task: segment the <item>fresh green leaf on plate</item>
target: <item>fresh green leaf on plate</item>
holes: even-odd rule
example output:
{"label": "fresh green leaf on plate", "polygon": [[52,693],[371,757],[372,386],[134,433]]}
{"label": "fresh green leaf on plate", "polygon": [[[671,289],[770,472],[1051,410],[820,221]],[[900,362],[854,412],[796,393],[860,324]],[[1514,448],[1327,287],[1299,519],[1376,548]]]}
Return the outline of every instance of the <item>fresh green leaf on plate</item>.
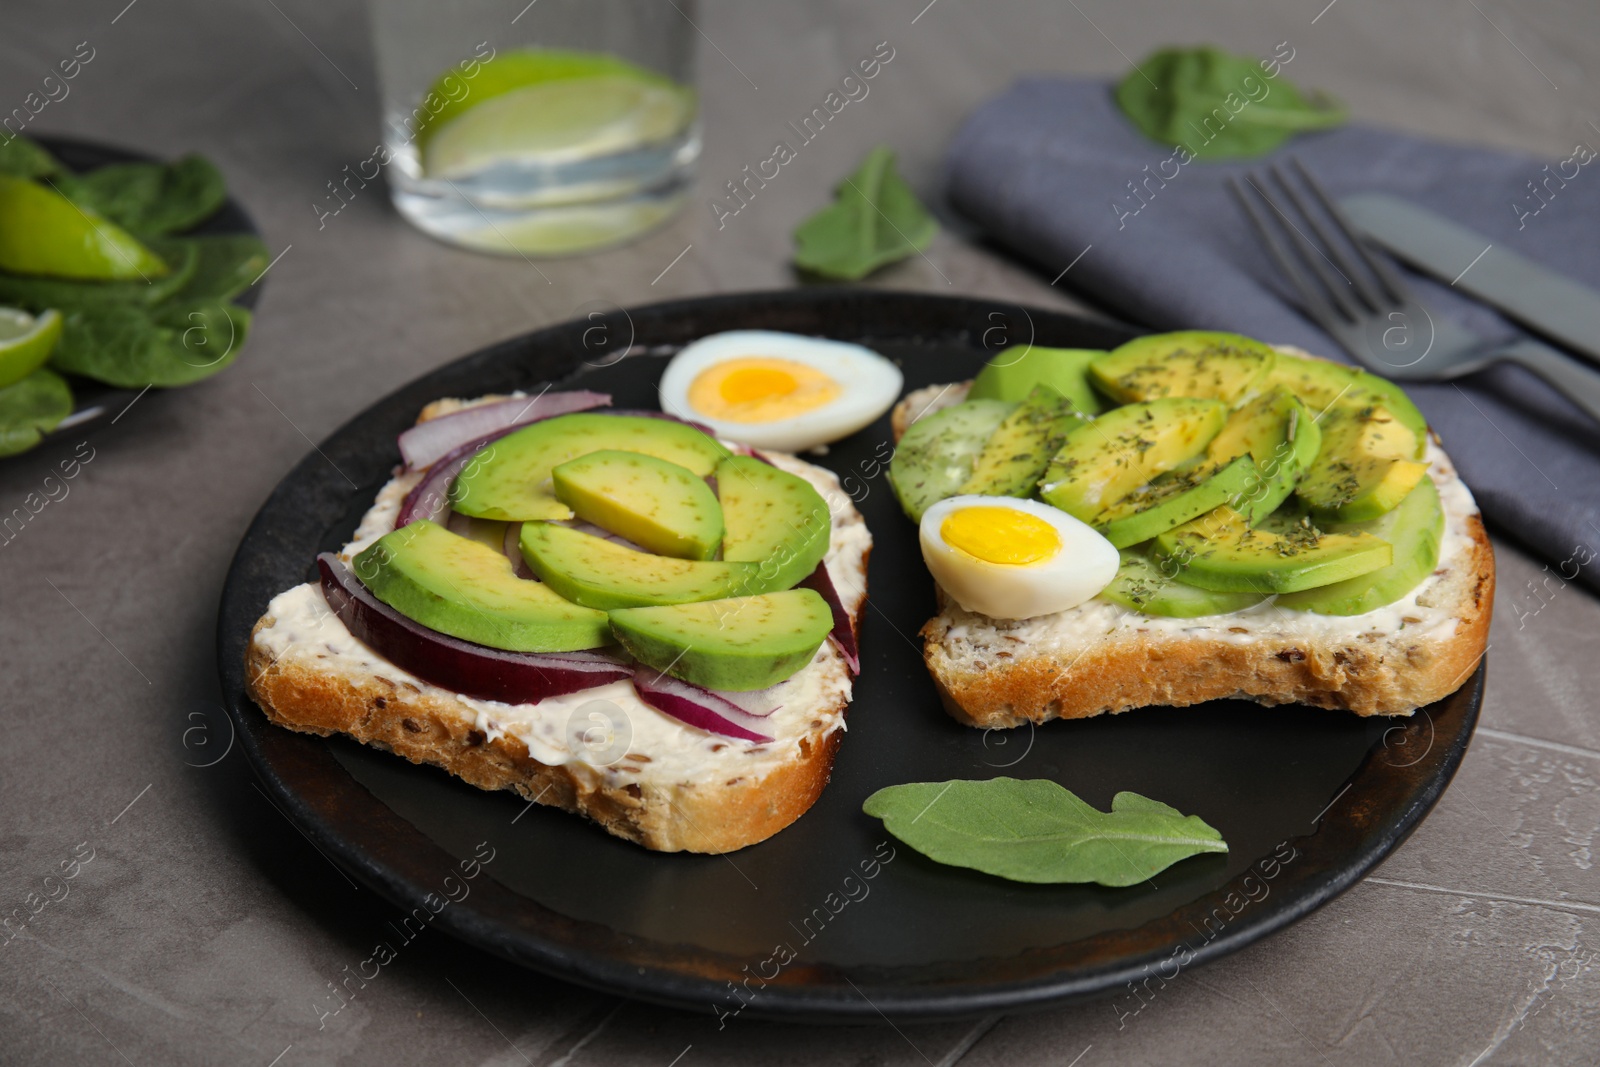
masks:
{"label": "fresh green leaf on plate", "polygon": [[0,303],[38,312],[53,308],[64,312],[85,307],[124,303],[148,306],[157,304],[179,293],[193,280],[202,261],[202,249],[195,239],[169,239],[151,243],[150,247],[171,268],[167,274],[150,280],[110,281],[80,281],[0,272]]}
{"label": "fresh green leaf on plate", "polygon": [[1159,49],[1128,73],[1114,91],[1118,107],[1144,135],[1166,146],[1185,146],[1194,156],[1210,160],[1255,157],[1270,152],[1298,132],[1325,129],[1344,123],[1347,111],[1320,92],[1306,96],[1282,74],[1269,78],[1261,62],[1247,56],[1236,56],[1210,46]]}
{"label": "fresh green leaf on plate", "polygon": [[205,378],[231,364],[244,344],[251,321],[250,311],[240,306],[214,301],[174,301],[153,309],[126,303],[79,307],[67,313],[62,339],[51,361],[55,368],[127,388],[182,386]]}
{"label": "fresh green leaf on plate", "polygon": [[881,267],[927,249],[939,227],[895,170],[893,152],[885,146],[874,147],[857,171],[835,189],[835,202],[804,221],[794,232],[795,247],[794,264],[804,270],[831,278],[858,280]]}
{"label": "fresh green leaf on plate", "polygon": [[265,244],[256,237],[245,234],[226,234],[159,239],[152,242],[152,246],[165,257],[169,248],[186,248],[197,253],[196,267],[174,295],[174,299],[192,301],[228,301],[244,291],[259,277],[269,264],[270,258]]}
{"label": "fresh green leaf on plate", "polygon": [[971,868],[1011,880],[1034,883],[1094,883],[1116,887],[1138,884],[1178,861],[1200,853],[1228,851],[1220,833],[1196,816],[1186,816],[1167,805],[1130,792],[1117,793],[1109,813],[1098,810],[1051,780],[1021,780],[1003,777],[989,780],[911,783],[882,788],[867,799],[862,811],[883,820],[890,833],[915,850],[940,863]]}
{"label": "fresh green leaf on plate", "polygon": [[64,168],[49,152],[27,137],[0,132],[0,138],[9,138],[0,141],[0,174],[31,179],[64,174]]}
{"label": "fresh green leaf on plate", "polygon": [[58,375],[42,367],[14,384],[0,389],[0,456],[9,456],[26,451],[38,445],[42,437],[71,413],[73,404],[71,393],[67,383]]}
{"label": "fresh green leaf on plate", "polygon": [[142,238],[175,233],[191,228],[218,211],[227,197],[222,175],[206,158],[190,154],[170,164],[139,162],[108,165],[75,177],[61,190],[80,204],[93,209]]}

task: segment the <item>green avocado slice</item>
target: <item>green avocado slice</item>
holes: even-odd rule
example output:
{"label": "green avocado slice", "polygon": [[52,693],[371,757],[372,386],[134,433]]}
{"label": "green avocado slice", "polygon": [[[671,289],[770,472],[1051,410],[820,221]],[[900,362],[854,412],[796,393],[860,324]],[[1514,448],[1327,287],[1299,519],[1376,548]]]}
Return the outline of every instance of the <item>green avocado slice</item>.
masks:
{"label": "green avocado slice", "polygon": [[821,596],[811,589],[792,589],[773,593],[670,606],[630,608],[611,612],[611,624],[618,640],[641,664],[711,690],[744,691],[764,689],[787,678],[811,661],[833,626],[832,610]]}
{"label": "green avocado slice", "polygon": [[566,599],[597,610],[684,603],[771,591],[758,563],[684,560],[640,552],[593,535],[548,522],[524,522],[520,532],[520,549],[527,563],[544,584]]}
{"label": "green avocado slice", "polygon": [[378,599],[418,623],[445,634],[498,649],[529,652],[559,652],[589,649],[613,643],[606,613],[570,603],[547,585],[517,577],[504,553],[455,534],[426,519],[390,532],[353,558],[354,574]]}
{"label": "green avocado slice", "polygon": [[1308,522],[1293,525],[1281,533],[1264,527],[1251,528],[1240,513],[1227,505],[1155,538],[1157,562],[1188,584],[1218,592],[1285,593],[1329,584],[1389,566],[1395,556],[1389,543],[1369,533],[1324,533]]}
{"label": "green avocado slice", "polygon": [[1425,476],[1398,506],[1375,520],[1357,524],[1337,524],[1330,527],[1332,533],[1363,533],[1391,542],[1394,560],[1387,566],[1360,576],[1279,597],[1277,603],[1285,608],[1342,616],[1363,614],[1403,598],[1432,573],[1438,562],[1445,518],[1438,490],[1432,479]]}

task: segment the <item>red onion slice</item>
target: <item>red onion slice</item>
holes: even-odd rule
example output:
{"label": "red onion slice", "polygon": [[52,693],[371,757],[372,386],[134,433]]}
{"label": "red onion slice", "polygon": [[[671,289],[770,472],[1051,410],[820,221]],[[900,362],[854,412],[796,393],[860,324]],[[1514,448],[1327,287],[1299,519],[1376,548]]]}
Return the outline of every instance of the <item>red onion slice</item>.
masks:
{"label": "red onion slice", "polygon": [[834,625],[829,636],[844,657],[852,675],[860,675],[860,661],[857,640],[850,616],[844,607],[828,573],[826,563],[821,561],[812,574],[797,584],[796,588],[809,588],[821,595],[831,609]]}
{"label": "red onion slice", "polygon": [[484,447],[521,426],[514,426],[501,429],[473,440],[439,458],[406,496],[396,518],[396,530],[418,520],[428,519],[443,524],[447,524],[450,512],[448,491],[455,478]]}
{"label": "red onion slice", "polygon": [[407,469],[415,470],[430,466],[442,457],[469,442],[493,433],[558,415],[610,405],[611,397],[605,394],[579,390],[574,391],[546,392],[534,397],[513,398],[477,405],[415,425],[399,435],[398,444]]}
{"label": "red onion slice", "polygon": [[577,692],[631,677],[632,669],[602,652],[524,653],[497,650],[444,635],[411,620],[375,598],[335,554],[325,552],[317,557],[323,595],[332,611],[358,640],[397,666],[429,682],[467,696],[513,704],[533,703],[546,698]]}
{"label": "red onion slice", "polygon": [[643,702],[660,711],[689,725],[728,737],[760,743],[772,742],[773,738],[759,731],[765,726],[763,718],[750,714],[720,695],[641,666],[636,666],[633,673],[634,688]]}

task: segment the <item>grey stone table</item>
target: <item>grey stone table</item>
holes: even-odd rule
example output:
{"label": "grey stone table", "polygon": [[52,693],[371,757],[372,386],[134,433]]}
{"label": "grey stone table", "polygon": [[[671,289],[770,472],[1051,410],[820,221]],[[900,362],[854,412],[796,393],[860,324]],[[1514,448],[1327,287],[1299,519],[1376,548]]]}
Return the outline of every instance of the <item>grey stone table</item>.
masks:
{"label": "grey stone table", "polygon": [[[189,391],[147,394],[115,423],[0,465],[0,512],[9,513],[64,459],[79,458],[78,477],[0,549],[0,913],[22,905],[75,851],[94,857],[0,954],[0,1060],[8,1064],[640,1064],[1225,1064],[1593,1064],[1600,1060],[1600,714],[1600,605],[1497,536],[1501,573],[1483,724],[1454,785],[1421,829],[1373,876],[1294,928],[1173,983],[1122,1024],[1108,1002],[943,1026],[834,1029],[711,1020],[604,997],[530,975],[438,936],[421,938],[323,1029],[314,1008],[342,968],[364,958],[390,912],[335,871],[265,799],[237,751],[206,767],[192,715],[218,700],[212,649],[217,596],[233,547],[265,494],[317,439],[397,384],[487,342],[565,318],[595,300],[625,305],[706,292],[791,285],[787,234],[874,142],[893,143],[914,186],[936,201],[938,156],[962,116],[1021,72],[1116,73],[1157,44],[1211,40],[1259,54],[1292,40],[1299,81],[1332,90],[1366,120],[1558,158],[1599,135],[1600,14],[1591,0],[1192,2],[1069,0],[704,3],[698,14],[708,141],[697,205],[668,227],[621,251],[535,264],[458,253],[407,229],[374,186],[318,225],[325,184],[370,153],[379,129],[372,61],[360,7],[306,0],[12,0],[0,15],[0,114],[21,103],[51,66],[87,41],[95,57],[32,128],[217,160],[278,253],[246,356],[230,371]],[[897,52],[871,89],[721,231],[704,203],[881,40]],[[975,244],[951,224],[930,250],[870,284],[1075,308],[1070,296]]]}

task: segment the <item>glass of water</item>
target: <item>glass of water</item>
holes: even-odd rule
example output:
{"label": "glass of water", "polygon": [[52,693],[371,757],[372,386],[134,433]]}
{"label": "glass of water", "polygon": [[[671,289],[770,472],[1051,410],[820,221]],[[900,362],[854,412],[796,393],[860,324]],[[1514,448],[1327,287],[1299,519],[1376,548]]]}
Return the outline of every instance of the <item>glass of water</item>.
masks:
{"label": "glass of water", "polygon": [[694,0],[659,3],[635,0],[458,0],[370,0],[369,8],[382,93],[385,138],[378,160],[386,163],[391,196],[398,212],[421,230],[446,242],[482,251],[524,256],[569,254],[620,244],[662,223],[682,207],[700,148],[697,97],[694,88]]}

